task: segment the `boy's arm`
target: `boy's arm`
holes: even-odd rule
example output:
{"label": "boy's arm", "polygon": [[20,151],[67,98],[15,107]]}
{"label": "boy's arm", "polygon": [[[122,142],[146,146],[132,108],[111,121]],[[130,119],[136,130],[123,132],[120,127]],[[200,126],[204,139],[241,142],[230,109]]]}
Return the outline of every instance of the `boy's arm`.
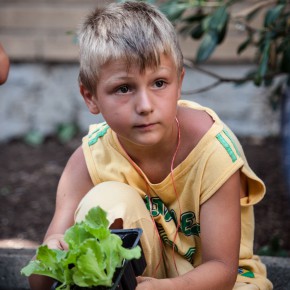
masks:
{"label": "boy's arm", "polygon": [[[74,213],[81,199],[93,186],[93,184],[90,178],[86,165],[82,149],[80,146],[70,158],[63,172],[58,185],[57,191],[55,212],[44,239],[43,243],[48,245],[49,248],[55,248],[66,249],[67,246],[63,239],[64,232],[74,223]],[[30,286],[32,290],[36,289],[49,290],[53,282],[50,278],[44,276],[34,275],[30,275],[29,280]]]}
{"label": "boy's arm", "polygon": [[233,289],[237,276],[239,253],[241,227],[240,214],[240,176],[239,171],[230,177],[218,191],[207,201],[202,205],[200,215],[201,240],[202,250],[202,264],[191,271],[179,277],[171,279],[162,279],[164,280],[151,279],[146,277],[139,279],[137,290],[156,289],[162,290],[179,289],[205,290],[212,289],[221,290]]}
{"label": "boy's arm", "polygon": [[52,236],[58,234],[64,234],[67,228],[74,224],[74,214],[77,207],[80,201],[83,197],[93,186],[91,179],[88,172],[82,148],[81,149],[81,145],[73,154],[70,158],[63,172],[58,185],[57,191],[55,212],[52,220],[44,238],[44,242],[49,241]]}
{"label": "boy's arm", "polygon": [[8,75],[9,71],[10,63],[9,59],[2,46],[0,42],[0,85],[6,82]]}

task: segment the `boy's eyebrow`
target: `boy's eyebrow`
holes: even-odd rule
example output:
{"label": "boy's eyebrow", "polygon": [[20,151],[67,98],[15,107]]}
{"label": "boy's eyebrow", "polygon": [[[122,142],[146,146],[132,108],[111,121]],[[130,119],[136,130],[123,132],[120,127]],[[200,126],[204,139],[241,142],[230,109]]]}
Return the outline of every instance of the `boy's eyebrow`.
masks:
{"label": "boy's eyebrow", "polygon": [[171,71],[172,69],[172,67],[166,66],[159,66],[157,70],[156,71],[160,70],[164,70]]}
{"label": "boy's eyebrow", "polygon": [[[112,70],[112,75],[108,77],[105,81],[107,83],[117,81],[125,81],[136,77],[135,73],[135,69],[132,73],[130,66],[128,66],[122,62],[118,63],[117,61],[116,63],[116,67]],[[163,73],[164,72],[173,72],[171,71],[175,69],[170,65],[168,64],[160,64],[162,65],[152,66],[146,66],[145,70],[149,69],[151,74]],[[140,67],[141,73],[141,74],[146,71],[142,71]]]}
{"label": "boy's eyebrow", "polygon": [[127,72],[124,71],[124,72],[117,73],[109,77],[108,79],[125,79],[135,76],[135,74]]}
{"label": "boy's eyebrow", "polygon": [[[136,77],[135,73],[131,72],[127,72],[123,71],[125,72],[120,72],[120,73],[114,76],[107,78],[105,82],[108,83],[116,81],[125,81],[129,79],[135,79]],[[153,73],[151,74],[156,74],[161,72],[161,73],[166,71],[167,72],[171,72],[172,70],[172,68],[168,67],[159,67],[151,72]]]}
{"label": "boy's eyebrow", "polygon": [[112,76],[106,79],[104,82],[108,84],[116,82],[126,81],[130,79],[134,79],[136,77],[132,74],[131,76],[127,74],[128,75],[118,76]]}

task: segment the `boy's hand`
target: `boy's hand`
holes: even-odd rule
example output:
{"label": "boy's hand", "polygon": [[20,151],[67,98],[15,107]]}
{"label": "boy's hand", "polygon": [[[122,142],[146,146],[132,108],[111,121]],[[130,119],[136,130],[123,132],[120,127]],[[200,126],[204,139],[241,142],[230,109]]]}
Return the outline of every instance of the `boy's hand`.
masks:
{"label": "boy's hand", "polygon": [[10,66],[10,62],[8,56],[4,50],[0,42],[0,85],[4,84],[6,82],[8,75]]}
{"label": "boy's hand", "polygon": [[136,290],[152,290],[156,289],[161,290],[166,290],[175,289],[172,287],[173,285],[170,279],[158,279],[150,277],[139,276],[136,278],[138,284],[136,288]]}
{"label": "boy's hand", "polygon": [[68,250],[68,246],[66,242],[64,240],[64,235],[62,234],[54,234],[52,235],[47,237],[43,243],[43,244],[49,246],[47,247],[53,249]]}
{"label": "boy's hand", "polygon": [[155,284],[154,281],[155,279],[150,277],[146,277],[140,276],[136,278],[138,279],[137,280],[138,286],[137,284],[136,290],[148,290],[153,289],[151,290],[155,289],[156,286],[153,285]]}

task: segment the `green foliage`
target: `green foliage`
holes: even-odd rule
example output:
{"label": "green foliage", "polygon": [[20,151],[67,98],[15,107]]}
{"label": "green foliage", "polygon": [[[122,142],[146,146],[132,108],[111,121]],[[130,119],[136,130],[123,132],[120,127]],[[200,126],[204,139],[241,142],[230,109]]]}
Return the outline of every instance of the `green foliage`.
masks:
{"label": "green foliage", "polygon": [[285,4],[278,4],[278,5],[268,10],[264,19],[264,27],[271,28],[271,27],[275,27],[275,25],[279,17],[280,17],[283,10],[285,6]]}
{"label": "green foliage", "polygon": [[[225,38],[228,26],[229,16],[227,9],[227,4],[218,7],[210,14],[202,10],[201,7],[205,1],[178,1],[167,1],[160,6],[160,10],[175,24],[180,26],[179,30],[183,35],[191,37],[195,39],[202,39],[196,57],[196,62],[202,62],[208,59],[215,49],[217,45],[221,44]],[[196,8],[195,13],[188,15],[188,11]]]}
{"label": "green foliage", "polygon": [[[237,48],[237,54],[240,54],[251,46],[256,48],[256,55],[257,68],[251,78],[247,78],[247,81],[252,81],[256,86],[267,85],[269,81],[279,74],[285,74],[290,75],[290,9],[289,1],[284,0],[268,1],[256,1],[248,6],[246,10],[236,14],[231,13],[233,6],[240,1],[230,0],[207,1],[205,0],[178,0],[156,1],[146,1],[156,4],[160,3],[160,8],[174,25],[181,34],[192,39],[199,39],[200,41],[195,60],[198,64],[206,61],[211,57],[215,50],[226,38],[229,25],[232,22],[243,29],[247,35],[246,37]],[[264,12],[264,21],[260,27],[256,27],[252,26],[252,21],[258,14]]]}
{"label": "green foliage", "polygon": [[57,289],[63,289],[70,290],[73,285],[84,287],[99,286],[111,286],[114,273],[117,268],[122,266],[124,259],[130,260],[141,256],[141,248],[138,246],[132,249],[127,249],[122,246],[122,239],[117,235],[111,233],[108,227],[109,223],[106,216],[106,212],[99,207],[95,207],[89,211],[84,221],[77,223],[66,231],[64,238],[69,246],[69,251],[64,251],[56,249],[50,249],[45,245],[40,246],[37,251],[36,259],[32,261],[21,270],[21,274],[28,276],[35,274],[44,275],[52,278],[62,283]]}
{"label": "green foliage", "polygon": [[57,134],[58,140],[62,143],[66,143],[72,140],[73,136],[74,138],[75,136],[79,130],[77,125],[73,123],[66,123],[58,125],[57,130]]}
{"label": "green foliage", "polygon": [[160,10],[167,15],[168,19],[173,22],[178,21],[179,18],[183,15],[184,11],[190,7],[190,4],[188,3],[177,3],[180,1],[167,1],[167,2],[160,6]]}
{"label": "green foliage", "polygon": [[268,245],[266,245],[259,249],[257,253],[258,255],[271,256],[284,257],[288,257],[288,253],[281,247],[281,241],[278,236],[274,236],[271,240]]}
{"label": "green foliage", "polygon": [[216,32],[214,31],[209,31],[203,38],[202,42],[199,48],[197,54],[196,59],[197,63],[202,62],[209,58],[210,55],[212,54],[216,47],[218,42],[218,36]]}
{"label": "green foliage", "polygon": [[289,73],[290,71],[290,42],[288,42],[285,46],[285,48],[283,50],[283,54],[280,66],[280,68],[282,72]]}
{"label": "green foliage", "polygon": [[43,143],[45,138],[43,134],[40,132],[36,130],[30,130],[24,137],[24,142],[29,145],[37,147]]}
{"label": "green foliage", "polygon": [[[67,143],[73,139],[79,131],[79,130],[78,126],[74,123],[62,123],[58,125],[57,126],[54,133],[57,138],[60,142],[64,144]],[[45,138],[44,134],[37,130],[33,129],[26,134],[23,139],[25,143],[34,147],[38,147],[38,146],[42,145],[45,140]]]}

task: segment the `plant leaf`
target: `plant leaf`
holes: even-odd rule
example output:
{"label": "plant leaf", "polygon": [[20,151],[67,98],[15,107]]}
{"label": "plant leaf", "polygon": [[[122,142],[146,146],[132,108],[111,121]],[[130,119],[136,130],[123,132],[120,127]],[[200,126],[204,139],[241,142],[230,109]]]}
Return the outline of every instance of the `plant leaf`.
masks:
{"label": "plant leaf", "polygon": [[191,31],[191,33],[190,33],[192,38],[196,39],[200,39],[202,36],[204,32],[202,26],[202,24],[200,23],[196,25]]}
{"label": "plant leaf", "polygon": [[270,55],[270,45],[271,43],[269,38],[266,38],[262,53],[261,58],[261,59],[258,70],[258,75],[262,78],[266,75],[268,68],[268,63]]}
{"label": "plant leaf", "polygon": [[201,22],[207,15],[203,13],[199,12],[196,14],[195,14],[182,18],[182,21],[184,22],[191,23],[189,24],[196,22]]}
{"label": "plant leaf", "polygon": [[189,4],[187,3],[177,3],[177,1],[171,1],[173,2],[168,2],[163,4],[159,7],[161,11],[165,14],[170,21],[173,22],[181,17],[182,15],[189,6]]}
{"label": "plant leaf", "polygon": [[208,33],[204,35],[201,45],[199,46],[196,58],[196,61],[199,63],[208,59],[215,49],[217,45],[218,39],[218,35],[216,31],[209,31]]}
{"label": "plant leaf", "polygon": [[277,20],[285,6],[284,4],[280,4],[276,6],[275,7],[268,10],[265,16],[264,22],[264,26],[267,27],[269,27],[274,24],[275,21]]}
{"label": "plant leaf", "polygon": [[83,225],[83,223],[77,223],[71,227],[65,232],[65,236],[64,239],[68,245],[71,250],[77,249],[85,240],[93,237],[93,235],[86,230]]}
{"label": "plant leaf", "polygon": [[286,73],[290,74],[290,43],[289,43],[287,48],[283,51],[283,55],[281,61],[280,67],[281,71]]}
{"label": "plant leaf", "polygon": [[141,254],[141,250],[139,246],[132,249],[125,249],[122,245],[122,240],[117,234],[112,234],[108,228],[109,222],[106,217],[106,212],[99,207],[91,209],[83,222],[74,225],[66,231],[64,239],[69,245],[70,250],[66,252],[65,251],[49,249],[47,246],[40,246],[37,251],[37,256],[36,260],[32,261],[20,271],[22,274],[28,276],[32,274],[38,274],[50,277],[60,282],[62,284],[56,289],[61,290],[65,289],[69,290],[71,285],[76,285],[85,287],[89,287],[101,285],[106,286],[111,286],[113,282],[112,279],[117,267],[120,267],[123,263],[124,259],[140,258]]}
{"label": "plant leaf", "polygon": [[225,6],[222,6],[217,9],[216,10],[212,16],[210,23],[210,28],[213,29],[218,30],[216,31],[221,32],[223,29],[227,21],[229,16]]}
{"label": "plant leaf", "polygon": [[225,21],[223,26],[221,30],[219,31],[218,38],[218,44],[221,44],[225,38],[225,37],[227,33],[228,25],[229,16],[227,13],[226,17],[226,21]]}
{"label": "plant leaf", "polygon": [[34,130],[32,130],[26,134],[24,138],[24,142],[28,144],[33,146],[37,146],[41,145],[44,141],[44,136],[41,132]]}
{"label": "plant leaf", "polygon": [[63,124],[59,125],[57,129],[57,133],[58,139],[59,139],[61,143],[66,143],[72,139],[76,134],[78,130],[77,126],[74,124],[71,123],[67,124]]}
{"label": "plant leaf", "polygon": [[63,282],[63,277],[62,272],[59,266],[59,261],[66,256],[66,252],[60,251],[61,250],[50,249],[45,245],[39,247],[37,251],[36,260],[30,261],[28,265],[21,270],[21,274],[28,276],[32,274],[36,274],[48,276],[61,282]]}
{"label": "plant leaf", "polygon": [[[76,262],[73,276],[73,280],[76,285],[86,287],[84,286],[89,286],[93,285],[97,286],[100,285],[107,286],[111,286],[112,282],[113,275],[108,275],[105,271],[105,265],[106,267],[105,261],[107,258],[107,253],[97,241],[93,239],[90,239],[83,244],[81,248],[82,254]],[[111,246],[114,247],[114,245]]]}
{"label": "plant leaf", "polygon": [[245,41],[240,44],[237,50],[237,53],[240,54],[251,44],[252,40],[252,36],[250,34],[249,36]]}

